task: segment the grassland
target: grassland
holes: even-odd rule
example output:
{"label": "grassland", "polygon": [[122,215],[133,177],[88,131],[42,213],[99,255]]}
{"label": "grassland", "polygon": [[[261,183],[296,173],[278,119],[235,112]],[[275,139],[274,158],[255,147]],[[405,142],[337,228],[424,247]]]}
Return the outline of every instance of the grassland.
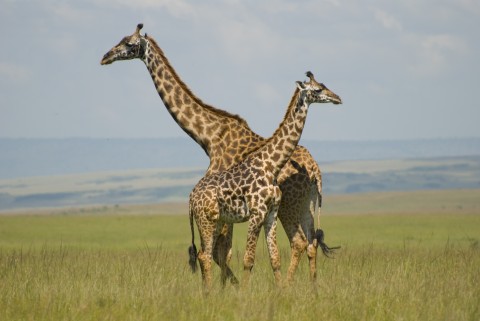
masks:
{"label": "grassland", "polygon": [[[0,320],[352,320],[480,320],[480,190],[452,190],[399,193],[384,193],[326,196],[321,223],[329,244],[343,246],[334,259],[318,258],[319,277],[315,284],[309,283],[306,259],[302,260],[294,285],[279,288],[274,285],[263,238],[257,247],[257,261],[250,283],[237,288],[229,285],[223,289],[219,285],[219,275],[216,267],[216,286],[208,297],[203,294],[200,275],[190,274],[186,250],[191,239],[185,205],[117,206],[5,213],[0,216]],[[242,279],[242,257],[245,244],[246,224],[241,224],[235,229],[232,265],[233,270]],[[280,244],[284,272],[289,260],[288,243],[280,227]]]}

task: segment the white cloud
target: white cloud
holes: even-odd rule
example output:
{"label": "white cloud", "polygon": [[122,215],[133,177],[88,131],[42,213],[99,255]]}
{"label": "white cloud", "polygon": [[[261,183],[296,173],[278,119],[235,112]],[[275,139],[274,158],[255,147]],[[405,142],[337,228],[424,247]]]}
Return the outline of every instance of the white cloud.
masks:
{"label": "white cloud", "polygon": [[207,32],[218,40],[214,42],[220,46],[222,51],[232,60],[236,63],[245,64],[249,64],[257,57],[273,56],[279,48],[281,43],[281,37],[269,24],[262,19],[262,14],[257,11],[252,10],[249,6],[242,2],[230,1],[226,3],[209,3],[196,5],[195,9],[195,13],[190,15],[190,23],[199,28],[208,30]]}
{"label": "white cloud", "polygon": [[26,67],[12,63],[0,62],[0,77],[8,81],[6,82],[23,83],[27,81],[31,78],[31,73]]}
{"label": "white cloud", "polygon": [[401,23],[392,15],[383,10],[376,8],[374,10],[374,16],[376,20],[380,22],[383,26],[384,28],[398,31],[402,31],[403,28]]}
{"label": "white cloud", "polygon": [[278,102],[278,97],[280,96],[277,90],[271,84],[265,83],[257,83],[259,84],[255,84],[254,90],[256,95],[263,104],[261,106],[269,105],[273,105]]}
{"label": "white cloud", "polygon": [[137,9],[147,9],[149,8],[154,9],[163,8],[167,10],[171,15],[178,18],[183,17],[188,17],[196,15],[196,9],[185,0],[134,0],[136,1],[128,0],[93,0],[95,3],[106,6],[120,6],[132,8]]}
{"label": "white cloud", "polygon": [[78,23],[85,24],[93,21],[93,13],[90,11],[82,10],[67,3],[49,3],[48,10],[55,16],[71,23],[73,22]]}
{"label": "white cloud", "polygon": [[59,53],[63,55],[68,54],[70,54],[74,52],[79,48],[77,40],[70,35],[68,34],[62,34],[53,39],[51,38],[47,41],[51,44],[51,48],[57,53]]}
{"label": "white cloud", "polygon": [[450,66],[457,65],[457,61],[468,52],[468,46],[462,38],[460,37],[448,34],[440,34],[436,35],[428,35],[424,36],[416,35],[411,35],[406,38],[410,48],[415,53],[414,58],[417,60],[410,65],[410,71],[417,75],[434,75],[442,72],[448,69]]}
{"label": "white cloud", "polygon": [[427,36],[422,42],[422,47],[430,51],[439,50],[447,50],[461,54],[466,52],[467,48],[466,44],[458,37],[452,35],[446,34],[441,34],[439,35],[435,35]]}
{"label": "white cloud", "polygon": [[458,3],[461,6],[469,12],[478,16],[479,14],[480,16],[480,2],[477,0],[455,0],[454,2]]}

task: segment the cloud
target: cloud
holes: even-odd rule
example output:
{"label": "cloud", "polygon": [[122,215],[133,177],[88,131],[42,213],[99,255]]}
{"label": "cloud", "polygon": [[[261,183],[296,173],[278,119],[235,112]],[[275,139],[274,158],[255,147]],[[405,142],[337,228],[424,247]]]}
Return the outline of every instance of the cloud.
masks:
{"label": "cloud", "polygon": [[8,82],[20,83],[24,83],[28,81],[31,77],[31,73],[26,67],[12,63],[0,62],[0,79],[2,78]]}
{"label": "cloud", "polygon": [[249,64],[254,59],[258,57],[273,56],[280,45],[281,41],[280,34],[264,20],[259,10],[254,10],[242,1],[228,1],[220,3],[200,3],[195,5],[195,10],[184,12],[185,17],[188,16],[189,22],[196,28],[203,30],[208,34],[216,38],[215,42],[226,55],[236,63],[245,64]]}
{"label": "cloud", "polygon": [[134,0],[136,1],[128,0],[92,0],[98,5],[111,7],[112,6],[120,6],[132,8],[137,9],[150,9],[148,8],[154,9],[163,8],[167,10],[171,15],[175,17],[180,18],[190,17],[196,15],[196,9],[185,0]]}
{"label": "cloud", "polygon": [[449,34],[439,34],[435,35],[411,35],[405,38],[409,45],[410,49],[414,50],[416,61],[410,65],[410,71],[417,75],[434,75],[443,72],[453,65],[458,65],[455,62],[462,58],[469,50],[467,44],[461,37]]}
{"label": "cloud", "polygon": [[465,53],[467,48],[466,44],[458,37],[452,35],[446,34],[439,35],[433,35],[425,37],[422,42],[422,47],[428,50],[447,50],[458,53]]}
{"label": "cloud", "polygon": [[256,83],[254,89],[256,95],[263,104],[260,106],[273,105],[279,101],[278,97],[280,96],[277,90],[277,89],[270,84],[266,83]]}
{"label": "cloud", "polygon": [[480,16],[480,2],[477,0],[455,0],[454,2],[458,3],[461,6],[466,10],[469,12],[478,16]]}
{"label": "cloud", "polygon": [[55,50],[53,51],[57,53],[57,54],[66,55],[76,52],[79,46],[77,40],[72,37],[68,34],[65,33],[57,36],[53,39],[51,38],[47,40],[50,44],[50,48]]}
{"label": "cloud", "polygon": [[48,3],[48,9],[54,16],[59,18],[70,23],[74,22],[84,24],[93,21],[94,14],[90,11],[82,10],[67,3]]}
{"label": "cloud", "polygon": [[393,16],[385,11],[377,8],[375,8],[374,11],[374,16],[376,20],[380,22],[383,26],[384,28],[398,31],[402,31],[403,28],[401,23]]}

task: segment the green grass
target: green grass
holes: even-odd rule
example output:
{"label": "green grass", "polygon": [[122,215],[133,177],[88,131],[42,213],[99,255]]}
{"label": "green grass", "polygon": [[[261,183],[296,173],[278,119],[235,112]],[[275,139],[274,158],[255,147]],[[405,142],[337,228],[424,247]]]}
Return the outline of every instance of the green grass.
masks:
{"label": "green grass", "polygon": [[[325,197],[322,223],[328,244],[343,246],[334,260],[318,256],[319,278],[314,286],[309,282],[306,258],[302,260],[293,286],[277,288],[274,284],[263,236],[258,245],[256,263],[250,283],[239,288],[228,286],[223,290],[219,285],[219,269],[215,268],[215,287],[207,297],[203,294],[200,274],[192,275],[188,266],[187,248],[190,240],[189,224],[184,205],[165,207],[161,205],[53,211],[0,216],[0,320],[351,320],[480,320],[480,191],[476,190],[405,193],[386,193]],[[235,227],[232,268],[242,281],[242,256],[245,245],[246,223]],[[288,243],[280,227],[279,235],[284,275],[289,261]]]}

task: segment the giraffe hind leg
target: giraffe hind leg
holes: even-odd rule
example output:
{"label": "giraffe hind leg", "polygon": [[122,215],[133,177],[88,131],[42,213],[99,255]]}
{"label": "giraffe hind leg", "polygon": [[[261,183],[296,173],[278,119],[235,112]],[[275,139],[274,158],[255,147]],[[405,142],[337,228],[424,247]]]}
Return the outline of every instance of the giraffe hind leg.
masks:
{"label": "giraffe hind leg", "polygon": [[237,279],[232,271],[229,266],[229,264],[231,257],[231,253],[233,230],[233,224],[225,224],[216,242],[215,246],[213,259],[221,269],[221,277],[222,285],[226,284],[227,278],[231,283],[235,285],[239,283]]}
{"label": "giraffe hind leg", "polygon": [[211,288],[212,284],[212,255],[215,244],[216,238],[216,222],[206,221],[203,225],[197,224],[199,231],[201,239],[201,249],[198,254],[198,261],[199,261],[202,273],[202,277],[204,285],[207,291]]}
{"label": "giraffe hind leg", "polygon": [[291,249],[291,253],[289,266],[287,272],[287,282],[293,282],[295,272],[298,267],[302,254],[306,250],[307,246],[307,242],[305,236],[303,232],[298,224],[285,224],[284,227],[285,231],[290,230],[286,233],[289,240]]}
{"label": "giraffe hind leg", "polygon": [[287,210],[286,206],[281,208],[278,216],[281,222],[287,236],[289,240],[291,251],[290,261],[287,274],[287,282],[291,283],[293,281],[295,273],[297,269],[302,255],[307,249],[308,243],[307,238],[300,224],[299,216],[298,212],[300,211],[298,206],[293,206]]}

